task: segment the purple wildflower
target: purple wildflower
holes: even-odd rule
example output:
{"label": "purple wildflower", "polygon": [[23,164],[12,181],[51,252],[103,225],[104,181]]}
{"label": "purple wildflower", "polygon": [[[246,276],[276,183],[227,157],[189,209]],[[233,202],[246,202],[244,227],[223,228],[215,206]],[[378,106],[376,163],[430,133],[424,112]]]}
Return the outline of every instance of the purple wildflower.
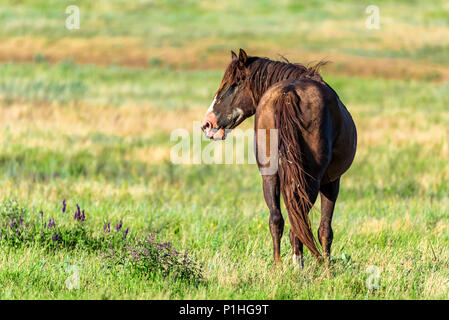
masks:
{"label": "purple wildflower", "polygon": [[60,239],[60,235],[58,234],[53,234],[52,237],[52,242],[54,243]]}
{"label": "purple wildflower", "polygon": [[121,219],[119,223],[119,224],[115,226],[115,228],[117,232],[121,230],[123,224]]}
{"label": "purple wildflower", "polygon": [[81,216],[80,208],[78,204],[76,204],[77,209],[76,210],[74,215],[74,219],[77,220],[79,220]]}
{"label": "purple wildflower", "polygon": [[65,213],[66,209],[66,200],[65,198],[62,202],[62,213]]}
{"label": "purple wildflower", "polygon": [[85,220],[85,214],[83,209],[82,213],[78,204],[76,206],[77,208],[73,217],[76,220],[80,222],[86,221]]}
{"label": "purple wildflower", "polygon": [[19,222],[20,222],[20,226],[22,229],[23,225],[23,219],[21,216]]}
{"label": "purple wildflower", "polygon": [[140,254],[137,252],[136,251],[132,251],[131,253],[134,259],[139,260],[140,258]]}
{"label": "purple wildflower", "polygon": [[105,221],[104,223],[103,229],[106,233],[110,233],[110,222],[107,223],[107,225]]}
{"label": "purple wildflower", "polygon": [[124,231],[123,236],[125,238],[126,238],[129,231],[129,227]]}
{"label": "purple wildflower", "polygon": [[55,227],[56,223],[55,225],[55,221],[54,218],[50,218],[47,226],[48,226],[49,229],[53,227]]}

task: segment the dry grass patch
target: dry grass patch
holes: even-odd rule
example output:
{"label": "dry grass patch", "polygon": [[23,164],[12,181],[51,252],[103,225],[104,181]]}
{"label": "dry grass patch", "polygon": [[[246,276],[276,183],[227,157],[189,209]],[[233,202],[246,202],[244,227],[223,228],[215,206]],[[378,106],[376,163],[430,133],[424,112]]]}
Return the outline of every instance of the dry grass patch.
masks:
{"label": "dry grass patch", "polygon": [[388,114],[384,113],[378,116],[364,117],[358,117],[356,112],[354,117],[357,117],[357,124],[359,136],[358,145],[362,147],[381,145],[387,142],[391,145],[398,147],[402,147],[410,143],[410,138],[413,137],[413,142],[424,146],[429,149],[437,148],[441,150],[441,156],[447,156],[448,149],[449,131],[445,126],[433,123],[426,114],[419,112],[403,114]]}
{"label": "dry grass patch", "polygon": [[0,116],[0,126],[5,128],[9,125],[12,135],[18,135],[29,130],[38,130],[50,131],[56,134],[71,134],[84,135],[90,132],[101,132],[107,134],[122,136],[134,136],[147,135],[157,132],[169,133],[176,129],[183,128],[191,131],[194,121],[201,121],[205,111],[205,107],[199,107],[183,110],[162,110],[152,107],[146,107],[138,105],[123,105],[116,107],[93,105],[86,103],[80,103],[73,107],[56,105],[50,108],[44,107],[37,107],[33,104],[25,103],[23,104],[14,104],[4,108]]}
{"label": "dry grass patch", "polygon": [[[169,65],[177,69],[211,70],[223,69],[229,63],[230,55],[228,50],[208,50],[218,43],[216,38],[193,40],[182,48],[167,46],[158,47],[146,45],[142,39],[130,37],[109,38],[105,37],[83,38],[64,38],[50,42],[42,38],[20,37],[10,37],[3,40],[0,44],[0,61],[32,62],[38,53],[49,61],[55,63],[67,59],[83,64],[109,65],[114,64],[125,66],[143,68],[149,67],[149,60],[155,57],[161,60],[164,65]],[[449,67],[423,61],[411,61],[407,59],[398,59],[363,57],[355,55],[342,53],[335,49],[331,51],[304,50],[297,47],[289,47],[272,41],[268,44],[254,41],[246,49],[251,55],[266,56],[276,59],[280,54],[284,55],[293,62],[308,63],[324,59],[333,62],[324,68],[329,74],[353,76],[355,74],[362,77],[378,77],[398,79],[429,79],[437,81],[449,81]],[[438,29],[440,34],[447,38],[449,32],[444,29]],[[391,38],[391,42],[396,43],[397,38]],[[423,31],[422,37],[426,37],[427,33]],[[355,39],[354,47],[358,47]],[[389,45],[388,41],[385,46]]]}

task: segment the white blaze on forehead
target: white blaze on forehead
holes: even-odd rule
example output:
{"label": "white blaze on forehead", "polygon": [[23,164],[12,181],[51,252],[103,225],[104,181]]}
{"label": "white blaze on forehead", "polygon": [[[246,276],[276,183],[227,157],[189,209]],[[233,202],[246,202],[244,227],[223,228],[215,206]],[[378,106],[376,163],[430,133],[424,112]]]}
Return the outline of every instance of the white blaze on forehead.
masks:
{"label": "white blaze on forehead", "polygon": [[216,96],[214,96],[214,98],[212,102],[207,111],[207,113],[212,112],[213,110],[213,108],[215,104],[216,100]]}

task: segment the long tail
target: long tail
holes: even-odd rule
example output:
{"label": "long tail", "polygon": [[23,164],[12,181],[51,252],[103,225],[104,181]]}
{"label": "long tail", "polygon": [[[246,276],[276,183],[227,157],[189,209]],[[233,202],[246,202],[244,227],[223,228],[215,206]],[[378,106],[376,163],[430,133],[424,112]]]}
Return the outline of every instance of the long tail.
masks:
{"label": "long tail", "polygon": [[306,177],[307,173],[303,170],[302,161],[302,156],[300,148],[300,142],[302,138],[299,128],[302,127],[301,119],[300,98],[296,92],[294,86],[292,85],[286,87],[275,103],[276,117],[276,125],[279,135],[279,174],[282,193],[287,210],[290,223],[293,232],[310,251],[315,258],[320,259],[321,255],[317,247],[317,244],[312,232],[310,220],[308,214],[313,205],[309,199],[307,192]]}

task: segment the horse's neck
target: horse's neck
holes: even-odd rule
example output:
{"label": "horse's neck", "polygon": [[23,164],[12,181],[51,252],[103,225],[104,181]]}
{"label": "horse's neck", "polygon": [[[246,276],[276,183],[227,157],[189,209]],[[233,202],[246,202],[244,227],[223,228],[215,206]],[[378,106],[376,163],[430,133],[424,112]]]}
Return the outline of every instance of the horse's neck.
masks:
{"label": "horse's neck", "polygon": [[[250,78],[250,82],[249,86],[254,100],[257,105],[265,92],[274,84],[279,81],[277,77],[273,77],[273,75],[268,74],[267,66],[258,66],[258,68],[252,71],[253,75]],[[271,61],[266,63],[269,64]]]}
{"label": "horse's neck", "polygon": [[278,61],[266,60],[262,64],[257,66],[254,70],[250,70],[250,81],[251,81],[249,86],[257,107],[257,105],[262,97],[269,88],[278,82],[290,79],[297,79],[308,78],[322,83],[328,86],[328,84],[323,80],[319,74],[312,76],[307,76],[305,71],[299,70],[287,70],[284,72],[279,72],[279,70],[271,70],[271,71],[275,71],[270,73],[270,67],[269,69],[270,64],[279,66]]}
{"label": "horse's neck", "polygon": [[286,75],[286,72],[279,72],[279,70],[270,70],[270,65],[276,65],[277,63],[279,69],[279,62],[268,60],[257,66],[254,70],[250,70],[251,75],[249,80],[251,81],[249,86],[253,96],[255,102],[258,104],[260,100],[265,93],[270,87],[279,82],[284,80],[298,78],[302,78],[300,70],[290,70]]}

